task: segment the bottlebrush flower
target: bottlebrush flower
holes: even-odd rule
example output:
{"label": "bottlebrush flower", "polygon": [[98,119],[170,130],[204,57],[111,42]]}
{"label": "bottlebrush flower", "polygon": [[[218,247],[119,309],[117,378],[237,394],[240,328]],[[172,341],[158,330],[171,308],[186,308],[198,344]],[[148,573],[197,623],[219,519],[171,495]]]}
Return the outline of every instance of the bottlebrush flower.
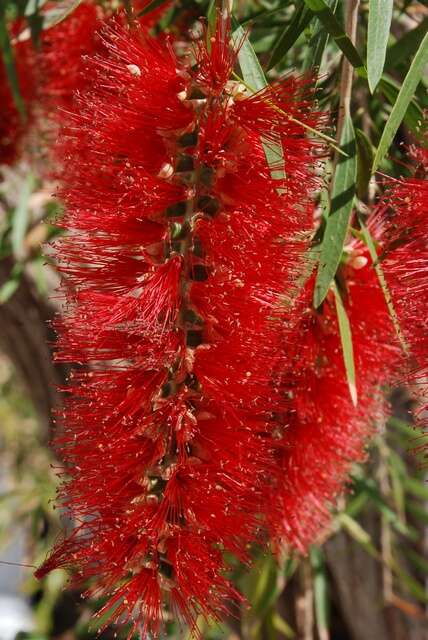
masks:
{"label": "bottlebrush flower", "polygon": [[[72,516],[73,528],[36,573],[39,577],[56,567],[74,566],[81,579],[95,579],[88,593],[106,597],[104,612],[114,607],[109,619],[131,621],[132,630],[158,631],[165,601],[193,627],[196,614],[222,615],[228,602],[239,597],[224,576],[224,550],[247,560],[249,544],[258,539],[264,488],[273,461],[270,436],[272,406],[282,407],[281,394],[272,382],[272,371],[281,345],[284,291],[291,285],[305,243],[295,237],[311,224],[310,192],[316,181],[311,172],[318,150],[298,121],[316,127],[319,117],[311,112],[305,86],[292,78],[252,97],[230,77],[236,56],[218,29],[209,54],[201,43],[189,58],[178,58],[171,45],[155,41],[138,29],[131,31],[117,24],[103,33],[107,54],[89,59],[87,70],[94,82],[92,90],[79,96],[75,113],[64,128],[58,154],[63,164],[61,195],[68,207],[62,224],[70,233],[59,241],[57,253],[65,297],[65,316],[59,326],[59,360],[78,363],[66,392],[68,400],[56,443],[67,475],[58,503]],[[267,145],[282,143],[286,177],[274,181],[260,139]]]}
{"label": "bottlebrush flower", "polygon": [[[109,2],[102,4],[94,0],[85,0],[68,16],[56,25],[42,32],[41,37],[41,53],[40,60],[42,68],[43,81],[43,92],[45,107],[51,110],[50,118],[60,109],[72,109],[74,97],[78,91],[82,92],[89,88],[92,82],[92,75],[84,72],[84,57],[103,53],[103,47],[98,31],[107,20],[114,14],[118,15],[118,19],[126,23],[127,17],[124,11],[119,12],[115,11],[115,2]],[[170,2],[166,2],[161,6],[145,15],[138,18],[138,13],[146,7],[149,0],[134,0],[131,4],[132,18],[144,29],[151,29],[170,6]],[[49,2],[44,9],[48,11],[51,7]],[[61,120],[61,113],[55,119]]]}
{"label": "bottlebrush flower", "polygon": [[277,482],[272,485],[272,498],[279,502],[279,510],[268,516],[274,539],[282,541],[304,552],[324,530],[330,520],[330,509],[344,489],[353,463],[365,460],[364,445],[387,409],[383,397],[384,387],[405,382],[416,383],[419,402],[427,403],[428,311],[428,249],[427,218],[428,212],[427,151],[421,149],[418,154],[421,164],[416,177],[392,182],[386,195],[370,217],[369,225],[378,245],[379,259],[409,354],[404,354],[367,247],[361,241],[352,241],[347,248],[347,258],[338,271],[338,283],[351,326],[356,373],[358,404],[355,408],[348,391],[333,293],[329,294],[320,309],[314,310],[311,305],[315,278],[309,280],[297,304],[302,318],[287,331],[284,341],[284,362],[289,363],[283,371],[281,383],[289,404],[285,413],[277,416],[277,426],[274,433],[277,443]]}

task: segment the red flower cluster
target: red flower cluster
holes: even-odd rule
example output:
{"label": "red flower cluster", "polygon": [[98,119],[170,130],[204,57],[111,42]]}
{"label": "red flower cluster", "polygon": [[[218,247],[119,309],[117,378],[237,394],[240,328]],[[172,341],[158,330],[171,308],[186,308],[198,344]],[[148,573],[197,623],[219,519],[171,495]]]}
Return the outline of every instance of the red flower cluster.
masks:
{"label": "red flower cluster", "polygon": [[[20,154],[23,139],[35,123],[39,134],[48,137],[48,141],[56,135],[56,126],[62,119],[62,112],[73,108],[74,96],[79,92],[85,91],[92,82],[91,74],[83,74],[82,67],[84,57],[101,53],[103,46],[97,32],[103,22],[114,13],[109,3],[100,4],[94,0],[84,0],[70,15],[56,25],[42,31],[40,35],[39,50],[35,50],[29,36],[25,39],[18,39],[24,30],[23,20],[19,19],[12,26],[11,36],[17,40],[13,48],[20,92],[27,116],[22,117],[17,110],[3,63],[0,58],[0,164],[12,164]],[[169,6],[170,2],[164,2],[162,6],[138,19],[138,23],[145,29],[151,29],[161,17]],[[148,4],[148,0],[135,0],[132,4],[133,14],[137,15]],[[56,3],[47,2],[40,12],[45,15],[55,8]],[[126,22],[125,14],[121,14],[121,19]],[[49,132],[53,126],[54,136]]]}
{"label": "red flower cluster", "polygon": [[[164,596],[192,627],[198,613],[220,615],[229,601],[239,597],[224,576],[226,550],[246,561],[249,544],[260,538],[261,515],[273,466],[272,409],[284,407],[282,390],[274,381],[274,370],[280,368],[283,321],[291,308],[283,303],[306,245],[298,236],[312,224],[311,188],[317,182],[311,173],[319,148],[306,137],[303,125],[317,126],[319,117],[311,112],[304,84],[291,79],[250,97],[244,86],[230,79],[235,60],[227,34],[218,29],[209,51],[201,44],[188,58],[177,57],[171,44],[158,43],[138,29],[132,32],[117,25],[103,32],[106,54],[88,60],[88,70],[94,87],[79,97],[76,111],[64,129],[58,152],[63,165],[61,194],[68,208],[61,223],[70,233],[59,241],[57,254],[66,296],[66,313],[60,327],[59,360],[80,364],[70,381],[63,424],[56,443],[67,474],[59,502],[71,515],[75,526],[38,571],[39,577],[58,566],[74,566],[82,579],[97,578],[89,592],[108,598],[104,611],[115,608],[110,617],[132,622],[132,629],[158,631]],[[284,152],[284,178],[273,180],[264,149],[280,144]]]}
{"label": "red flower cluster", "polygon": [[[277,481],[273,484],[271,500],[280,501],[280,517],[268,517],[274,539],[279,539],[303,551],[316,539],[330,519],[330,507],[347,481],[352,463],[364,460],[364,443],[384,414],[382,387],[405,382],[416,384],[414,390],[423,409],[427,402],[428,338],[428,249],[426,223],[428,212],[427,150],[417,153],[421,164],[414,178],[401,180],[392,184],[384,199],[373,213],[369,222],[379,247],[379,260],[402,334],[399,340],[367,247],[361,242],[353,241],[347,248],[347,261],[339,270],[337,279],[351,326],[356,370],[358,405],[354,407],[347,385],[333,292],[328,295],[321,308],[314,310],[312,306],[314,279],[310,279],[301,296],[300,321],[287,332],[284,347],[285,355],[281,383],[289,403],[287,411],[279,417],[274,436],[277,442]],[[405,354],[401,343],[407,343]]]}

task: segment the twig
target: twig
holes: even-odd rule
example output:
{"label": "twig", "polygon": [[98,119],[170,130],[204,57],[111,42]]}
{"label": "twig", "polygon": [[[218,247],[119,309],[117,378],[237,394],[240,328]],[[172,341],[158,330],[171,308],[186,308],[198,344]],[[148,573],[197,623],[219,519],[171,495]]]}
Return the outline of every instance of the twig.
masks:
{"label": "twig", "polygon": [[[345,118],[350,115],[351,98],[354,68],[345,56],[343,57],[340,87],[340,100],[337,127],[337,141],[340,141]],[[356,43],[358,16],[358,12],[360,0],[346,0],[345,5],[345,19],[346,23],[345,28],[347,34],[354,46]]]}

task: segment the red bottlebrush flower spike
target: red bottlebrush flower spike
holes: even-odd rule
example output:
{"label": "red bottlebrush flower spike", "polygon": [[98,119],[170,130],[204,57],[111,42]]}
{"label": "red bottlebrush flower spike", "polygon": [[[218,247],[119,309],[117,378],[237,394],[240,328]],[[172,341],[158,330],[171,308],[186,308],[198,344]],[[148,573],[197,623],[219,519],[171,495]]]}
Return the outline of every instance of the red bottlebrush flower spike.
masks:
{"label": "red bottlebrush flower spike", "polygon": [[[392,184],[384,199],[375,213],[375,217],[380,220],[383,226],[383,253],[380,258],[400,326],[408,351],[408,364],[404,374],[405,381],[414,386],[414,390],[426,406],[428,399],[427,377],[428,373],[428,187],[428,148],[424,147],[414,150],[413,155],[418,164],[413,177],[402,179]],[[427,136],[424,144],[428,143]]]}
{"label": "red bottlebrush flower spike", "polygon": [[71,109],[73,105],[73,96],[75,92],[85,90],[92,82],[91,75],[83,72],[82,63],[82,56],[93,55],[102,51],[102,46],[97,34],[98,29],[102,26],[102,20],[108,16],[108,12],[91,0],[85,0],[68,17],[49,29],[42,32],[41,37],[41,51],[40,58],[43,82],[42,94],[44,105],[51,117],[58,108],[65,109]]}
{"label": "red bottlebrush flower spike", "polygon": [[[239,597],[224,576],[223,550],[247,560],[247,546],[259,537],[259,514],[265,495],[262,490],[273,461],[270,439],[272,406],[282,407],[281,395],[271,381],[282,335],[283,299],[305,246],[295,235],[311,225],[310,189],[316,183],[311,170],[318,150],[295,119],[317,124],[299,83],[289,79],[275,90],[247,98],[229,76],[236,57],[218,34],[210,53],[200,46],[195,67],[174,55],[172,47],[118,26],[104,32],[107,54],[91,60],[88,67],[95,78],[93,89],[79,98],[78,109],[63,132],[58,154],[64,164],[61,194],[68,208],[62,223],[70,234],[59,241],[58,257],[64,278],[67,312],[60,328],[59,359],[89,367],[75,370],[68,389],[64,421],[56,442],[68,476],[59,503],[69,510],[75,526],[38,571],[40,577],[55,567],[74,566],[81,579],[96,579],[89,592],[107,597],[106,609],[117,604],[112,617],[131,622],[133,630],[158,632],[165,600],[193,627],[196,614],[222,614],[228,602]],[[273,181],[260,139],[282,142],[287,177]]]}
{"label": "red bottlebrush flower spike", "polygon": [[304,552],[330,522],[330,509],[347,482],[352,463],[364,460],[364,444],[385,411],[381,387],[407,381],[416,384],[423,403],[427,402],[426,379],[428,368],[428,295],[428,252],[427,221],[428,211],[427,153],[424,149],[417,152],[421,165],[413,178],[400,180],[391,184],[386,196],[374,212],[369,222],[379,247],[379,258],[409,353],[404,354],[367,248],[360,242],[353,241],[346,249],[348,256],[346,263],[339,269],[337,281],[351,326],[356,373],[358,404],[355,408],[348,391],[333,293],[329,294],[321,308],[315,311],[311,306],[314,278],[309,281],[301,297],[301,320],[286,332],[284,343],[284,362],[289,364],[284,368],[281,383],[289,402],[288,409],[278,417],[275,433],[278,477],[272,488],[281,508],[269,518],[274,539],[283,541]]}
{"label": "red bottlebrush flower spike", "polygon": [[[384,366],[397,356],[397,348],[388,346],[393,334],[382,293],[374,277],[360,279],[355,282],[348,281],[347,312],[351,319],[357,374],[358,406],[354,406],[348,388],[333,294],[329,294],[320,309],[314,310],[311,305],[313,293],[314,277],[309,281],[299,302],[301,318],[294,328],[286,332],[284,343],[284,360],[286,364],[281,382],[288,404],[287,410],[277,417],[277,426],[274,432],[278,477],[272,488],[273,494],[278,503],[278,511],[268,515],[273,539],[291,546],[304,553],[324,531],[330,522],[330,508],[344,489],[353,463],[363,461],[365,457],[365,443],[374,430],[375,420],[381,413],[384,404],[378,383],[384,380]],[[385,360],[378,360],[380,350]]]}

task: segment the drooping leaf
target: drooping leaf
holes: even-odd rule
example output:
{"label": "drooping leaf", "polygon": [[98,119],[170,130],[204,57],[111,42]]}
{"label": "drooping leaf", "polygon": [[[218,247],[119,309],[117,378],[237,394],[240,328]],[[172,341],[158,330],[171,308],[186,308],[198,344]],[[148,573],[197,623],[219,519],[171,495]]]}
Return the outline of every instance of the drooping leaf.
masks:
{"label": "drooping leaf", "polygon": [[290,23],[280,35],[274,44],[272,54],[267,67],[268,71],[282,60],[288,51],[293,45],[310,22],[314,16],[313,12],[308,8],[302,0],[296,7],[296,8]]}
{"label": "drooping leaf", "polygon": [[22,186],[17,206],[12,218],[11,239],[12,250],[16,258],[19,258],[22,254],[22,247],[29,220],[29,200],[34,188],[34,177],[32,173],[29,173],[26,178]]}
{"label": "drooping leaf", "polygon": [[329,628],[329,610],[328,587],[328,581],[323,553],[321,548],[313,546],[310,549],[310,560],[313,577],[314,600],[315,608],[316,622],[318,634],[321,640],[326,640],[329,636],[328,632]]}
{"label": "drooping leaf", "polygon": [[381,77],[383,72],[393,11],[393,0],[370,0],[369,5],[367,45],[367,64],[368,82],[370,90],[373,93]]}
{"label": "drooping leaf", "polygon": [[383,131],[375,156],[372,167],[372,172],[376,171],[386,154],[402,121],[410,102],[428,64],[428,34],[427,32],[420,45],[407,74],[403,82],[398,95]]}
{"label": "drooping leaf", "polygon": [[[238,59],[243,78],[249,88],[256,92],[265,88],[268,83],[257,56],[245,32],[232,15],[232,40],[235,46],[239,48]],[[262,141],[264,150],[268,164],[272,169],[271,173],[273,178],[280,179],[284,176],[283,170],[279,169],[284,163],[284,159],[282,147],[280,143],[277,144],[271,141]]]}
{"label": "drooping leaf", "polygon": [[[419,132],[421,123],[423,120],[423,112],[416,100],[412,98],[409,103],[403,118],[404,123],[415,133]],[[394,105],[397,99],[400,89],[400,85],[394,80],[385,74],[384,74],[379,83],[379,88],[390,104]]]}
{"label": "drooping leaf", "polygon": [[369,230],[360,216],[359,220],[363,238],[365,243],[368,248],[377,277],[382,290],[389,314],[399,342],[405,354],[409,355],[409,349],[402,331],[400,324],[384,274],[380,263],[379,262],[375,244]]}
{"label": "drooping leaf", "polygon": [[358,198],[363,200],[367,194],[368,187],[371,176],[371,167],[374,154],[372,145],[369,139],[363,131],[357,128],[355,129],[357,149],[357,178],[356,189]]}
{"label": "drooping leaf", "polygon": [[367,77],[367,72],[363,60],[355,47],[345,32],[342,26],[327,3],[322,0],[304,0],[309,9],[315,13],[316,17],[320,20],[329,34],[335,41],[338,46],[352,65],[357,71],[361,77]]}
{"label": "drooping leaf", "polygon": [[[316,69],[319,72],[324,52],[329,39],[329,34],[320,21],[318,21],[313,35],[308,45],[306,55],[303,64],[303,69],[304,71]],[[338,0],[327,0],[334,14],[337,8]]]}
{"label": "drooping leaf", "polygon": [[250,42],[246,33],[232,15],[232,41],[235,47],[240,47],[238,55],[238,59],[243,78],[249,86],[256,92],[265,88],[268,83],[257,56]]}
{"label": "drooping leaf", "polygon": [[332,286],[335,298],[335,304],[343,356],[347,381],[350,394],[354,406],[356,406],[358,401],[357,396],[355,365],[351,328],[348,316],[346,312],[340,292],[334,282]]}
{"label": "drooping leaf", "polygon": [[[297,636],[292,628],[284,619],[278,612],[273,609],[272,612],[272,623],[273,629],[279,633],[286,638],[292,639]],[[275,638],[277,637],[275,633]]]}
{"label": "drooping leaf", "polygon": [[12,297],[19,287],[22,273],[23,271],[23,265],[20,263],[16,263],[13,267],[11,271],[9,279],[2,284],[0,288],[0,304],[4,304],[6,302]]}
{"label": "drooping leaf", "polygon": [[345,240],[348,230],[355,192],[356,174],[357,168],[355,135],[351,119],[347,117],[344,122],[341,143],[341,148],[347,153],[347,157],[339,156],[334,178],[331,196],[330,210],[327,220],[321,247],[318,270],[314,293],[314,306],[318,307],[323,301],[335,276],[341,257]]}

